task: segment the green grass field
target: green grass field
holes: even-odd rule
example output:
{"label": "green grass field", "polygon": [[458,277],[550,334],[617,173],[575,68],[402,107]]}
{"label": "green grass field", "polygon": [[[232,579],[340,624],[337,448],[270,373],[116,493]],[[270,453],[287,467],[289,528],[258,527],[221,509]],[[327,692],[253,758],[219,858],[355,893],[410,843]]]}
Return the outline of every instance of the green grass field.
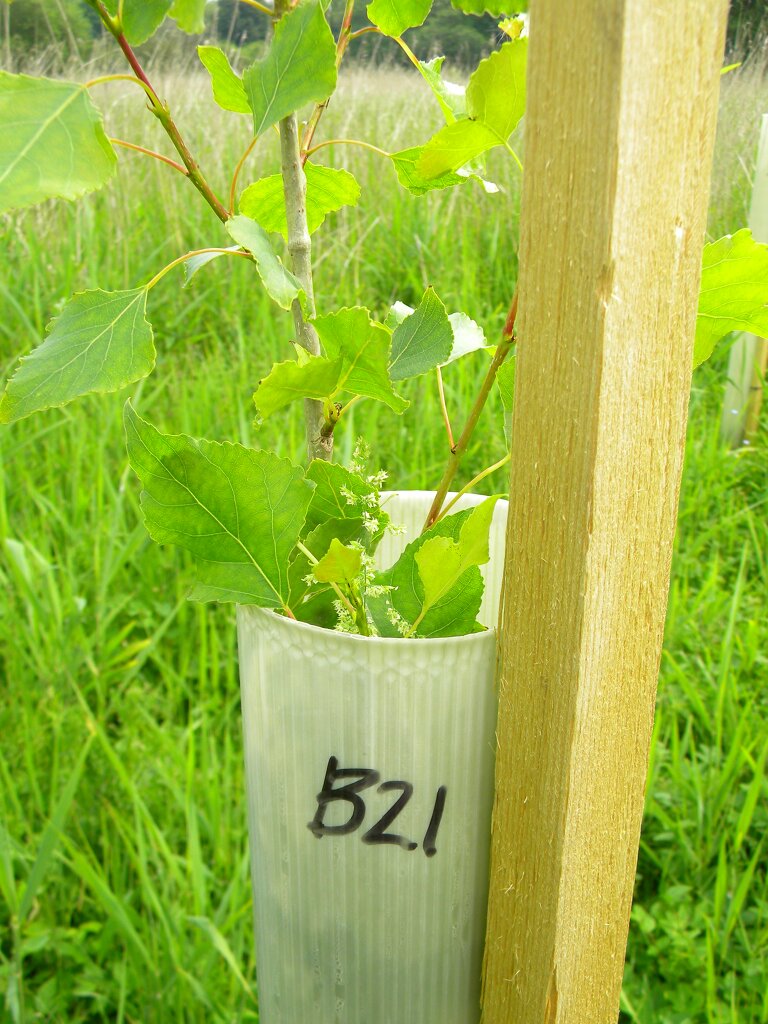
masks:
{"label": "green grass field", "polygon": [[[128,473],[120,429],[124,395],[108,395],[35,417],[0,432],[0,985],[5,994],[1,1019],[16,1022],[242,1022],[258,1020],[233,608],[186,602],[189,566],[183,554],[150,544],[139,518],[137,481]],[[722,352],[694,377],[687,456],[623,1003],[624,1024],[766,1024],[768,1020],[768,782],[764,771],[768,749],[768,435],[764,430],[750,450],[732,455],[717,440],[726,358]],[[467,311],[495,338],[516,280],[519,181],[510,161],[492,160],[489,175],[505,187],[502,195],[486,197],[473,186],[416,200],[396,188],[394,174],[373,153],[337,148],[324,156],[353,170],[363,186],[361,206],[335,214],[315,241],[317,304],[326,310],[361,301],[382,315],[394,298],[413,303],[431,282],[449,307]],[[188,182],[161,165],[127,152],[112,188],[75,206],[57,203],[2,220],[0,371],[39,341],[48,318],[74,289],[133,287],[189,247],[230,243]],[[275,447],[301,459],[302,424],[280,416],[254,429],[251,391],[291,337],[290,323],[265,298],[245,261],[221,260],[207,268],[183,291],[178,271],[152,292],[149,315],[156,329],[160,372],[128,393],[163,428]],[[360,405],[337,446],[344,460],[363,426],[394,487],[434,487],[447,454],[432,383],[415,382],[407,393],[414,403],[405,423],[374,403]],[[398,72],[350,73],[322,124],[322,137],[354,135],[394,150],[420,141],[438,124],[439,109],[412,103],[409,79]],[[744,225],[760,114],[768,108],[768,82],[748,67],[725,78],[710,224],[714,236]],[[227,193],[230,173],[249,136],[247,122],[213,109],[205,78],[180,71],[165,82],[183,128],[217,190]],[[168,151],[157,126],[142,110],[141,94],[122,85],[101,86],[109,133]],[[467,459],[464,480],[499,458],[505,446],[496,398]],[[485,365],[480,353],[445,375],[448,405],[460,422]],[[276,148],[265,145],[248,161],[242,184],[276,170]],[[487,488],[505,489],[503,472]]]}

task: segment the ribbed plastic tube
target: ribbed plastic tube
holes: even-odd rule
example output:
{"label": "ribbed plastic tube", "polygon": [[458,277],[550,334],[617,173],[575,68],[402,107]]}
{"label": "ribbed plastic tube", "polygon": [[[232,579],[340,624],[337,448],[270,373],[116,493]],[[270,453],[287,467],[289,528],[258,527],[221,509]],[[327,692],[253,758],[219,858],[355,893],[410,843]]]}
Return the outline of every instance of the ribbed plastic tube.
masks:
{"label": "ribbed plastic tube", "polygon": [[[297,623],[265,610],[241,607],[238,614],[239,644],[256,934],[260,1021],[264,1024],[477,1024],[486,909],[496,713],[494,630],[465,637],[430,640],[359,638]],[[425,491],[392,496],[386,510],[407,529],[404,536],[386,538],[380,564],[389,565],[407,541],[417,536],[433,496]],[[497,506],[481,621],[494,626],[500,594],[506,509]],[[467,497],[464,507],[481,499]]]}

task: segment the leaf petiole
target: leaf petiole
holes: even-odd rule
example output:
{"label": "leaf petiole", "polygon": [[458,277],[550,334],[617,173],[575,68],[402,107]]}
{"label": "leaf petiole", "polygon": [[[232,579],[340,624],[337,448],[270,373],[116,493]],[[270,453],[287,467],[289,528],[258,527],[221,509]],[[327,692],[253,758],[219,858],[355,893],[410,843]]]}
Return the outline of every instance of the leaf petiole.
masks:
{"label": "leaf petiole", "polygon": [[157,102],[157,96],[148,84],[136,75],[124,74],[117,73],[97,77],[88,81],[84,84],[84,88],[89,89],[98,85],[119,81],[126,81],[134,83],[140,86],[148,96],[153,105]]}
{"label": "leaf petiole", "polygon": [[503,458],[493,465],[485,469],[466,484],[451,500],[442,510],[436,521],[437,523],[444,518],[465,494],[471,492],[476,485],[488,476],[502,467],[510,461],[512,452],[508,452]]}
{"label": "leaf petiole", "polygon": [[110,137],[109,140],[112,145],[119,146],[132,151],[138,152],[167,164],[188,177],[188,171],[183,165],[164,155],[144,147],[118,138]]}
{"label": "leaf petiole", "polygon": [[339,413],[335,423],[338,423],[351,407],[352,407],[358,402],[362,400],[366,396],[359,395],[355,395],[345,404]]}
{"label": "leaf petiole", "polygon": [[519,157],[515,151],[510,145],[507,139],[504,137],[490,125],[486,125],[491,134],[496,137],[500,145],[504,146],[508,152],[513,158],[517,164],[520,171],[523,172],[523,165]]}
{"label": "leaf petiole", "polygon": [[304,554],[312,565],[316,565],[318,563],[319,559],[315,557],[309,549],[300,541],[298,541],[297,544],[298,549]]}
{"label": "leaf petiole", "polygon": [[451,453],[455,452],[455,445],[449,416],[446,403],[441,367],[439,365],[435,367],[439,399],[444,422],[447,434],[449,446]]}
{"label": "leaf petiole", "polygon": [[385,157],[389,158],[391,154],[385,150],[372,144],[360,140],[344,138],[326,140],[320,143],[305,152],[307,158],[322,148],[333,145],[352,145],[364,148]]}
{"label": "leaf petiole", "polygon": [[239,0],[239,2],[243,3],[271,17],[274,15],[274,8],[270,8],[256,0]]}
{"label": "leaf petiole", "polygon": [[509,144],[507,141],[504,141],[504,145],[507,150],[513,158],[517,164],[520,171],[523,172],[523,165],[519,157],[513,148]]}
{"label": "leaf petiole", "polygon": [[[358,611],[355,607],[344,594],[335,582],[329,581],[333,590],[355,620],[358,620]],[[297,544],[298,549],[304,554],[312,565],[316,565],[319,561],[300,540]]]}
{"label": "leaf petiole", "polygon": [[410,61],[417,69],[421,73],[423,73],[419,59],[416,56],[402,37],[398,36],[392,38],[399,45]]}
{"label": "leaf petiole", "polygon": [[482,385],[454,451],[451,455],[431,508],[422,529],[422,534],[433,525],[439,517],[448,491],[461,463],[476,425],[492,388],[498,370],[510,352],[515,341],[514,328],[518,305],[518,295],[515,291],[502,333],[502,337]]}
{"label": "leaf petiole", "polygon": [[[341,63],[350,38],[351,25],[354,8],[354,0],[346,0],[345,8],[341,26],[336,44],[336,52],[335,61],[337,72]],[[302,167],[306,162],[309,155],[309,148],[320,120],[329,102],[330,97],[316,105],[306,126],[301,142],[301,155]]]}
{"label": "leaf petiole", "polygon": [[234,214],[235,199],[237,184],[239,177],[245,162],[252,152],[259,138],[255,136],[248,145],[237,164],[231,181],[229,199],[229,210],[230,214]]}
{"label": "leaf petiole", "polygon": [[252,260],[253,258],[249,252],[218,247],[209,247],[190,251],[176,258],[159,271],[144,287],[149,292],[164,276],[177,266],[185,262],[190,258],[211,253],[218,254],[242,257]]}
{"label": "leaf petiole", "polygon": [[380,33],[380,29],[376,26],[370,25],[350,33],[349,38],[351,40],[359,38],[364,35],[370,33]]}

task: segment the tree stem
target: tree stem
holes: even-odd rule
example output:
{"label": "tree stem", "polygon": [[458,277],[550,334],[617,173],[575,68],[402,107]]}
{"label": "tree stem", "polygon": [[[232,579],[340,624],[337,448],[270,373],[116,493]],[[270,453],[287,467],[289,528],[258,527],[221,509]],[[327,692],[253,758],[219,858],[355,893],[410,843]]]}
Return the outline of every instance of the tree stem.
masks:
{"label": "tree stem", "polygon": [[499,369],[509,353],[514,343],[514,327],[517,311],[518,296],[516,291],[513,297],[502,334],[502,339],[497,349],[461,435],[451,455],[431,508],[423,527],[422,533],[431,527],[439,518],[446,495],[463,459],[473,432],[489,395]]}
{"label": "tree stem", "polygon": [[[306,295],[307,319],[298,300],[293,301],[292,310],[297,342],[312,355],[320,355],[320,344],[316,331],[309,321],[315,314],[311,253],[311,241],[308,229],[306,210],[306,181],[301,156],[297,117],[295,113],[280,121],[280,131],[283,185],[286,206],[288,247],[291,258],[293,272],[301,283]],[[323,436],[324,416],[323,403],[314,399],[304,399],[308,459],[332,460],[333,435]]]}
{"label": "tree stem", "polygon": [[158,95],[145,73],[137,57],[122,31],[118,31],[117,33],[113,33],[118,44],[137,77],[144,83],[153,95],[157,105],[161,106]]}
{"label": "tree stem", "polygon": [[187,170],[190,179],[219,219],[224,223],[229,219],[230,215],[226,208],[217,197],[204,177],[186,144],[167,107],[163,106],[152,111],[161,123],[180,156]]}

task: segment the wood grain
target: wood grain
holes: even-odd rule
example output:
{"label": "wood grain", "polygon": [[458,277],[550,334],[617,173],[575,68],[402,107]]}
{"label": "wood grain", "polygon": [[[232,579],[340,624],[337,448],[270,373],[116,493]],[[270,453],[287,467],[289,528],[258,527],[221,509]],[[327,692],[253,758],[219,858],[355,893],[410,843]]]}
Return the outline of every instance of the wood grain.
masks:
{"label": "wood grain", "polygon": [[512,450],[505,600],[500,623],[498,755],[484,988],[484,1024],[604,1024],[617,1018],[669,579],[690,384],[692,350],[727,5],[724,0],[538,0],[532,7],[520,260],[520,321]]}

